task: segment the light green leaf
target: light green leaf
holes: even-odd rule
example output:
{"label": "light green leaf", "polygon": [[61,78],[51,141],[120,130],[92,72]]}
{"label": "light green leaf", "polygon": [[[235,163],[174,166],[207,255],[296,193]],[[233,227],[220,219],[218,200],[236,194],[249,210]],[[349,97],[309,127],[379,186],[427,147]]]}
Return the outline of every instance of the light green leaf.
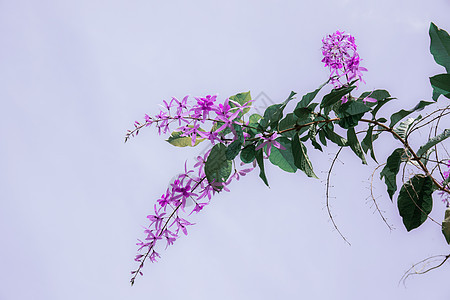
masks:
{"label": "light green leaf", "polygon": [[[252,100],[251,99],[250,91],[246,92],[239,93],[233,96],[229,97],[230,100],[233,100],[228,102],[230,103],[229,104],[232,109],[238,107],[239,106],[234,103],[232,101],[237,102],[239,105],[240,106],[242,106],[248,102]],[[250,107],[245,107],[242,112],[239,113],[239,118],[240,118],[250,110]]]}
{"label": "light green leaf", "polygon": [[186,146],[192,147],[197,145],[201,142],[205,140],[205,139],[200,137],[198,134],[194,145],[192,145],[192,138],[188,136],[181,136],[182,132],[178,131],[173,131],[169,137],[166,141],[168,142],[174,146],[181,147],[188,147]]}
{"label": "light green leaf", "polygon": [[424,145],[420,147],[416,154],[417,154],[418,157],[422,156],[423,154],[427,152],[427,150],[446,139],[449,137],[450,137],[450,129],[445,129],[442,133],[432,138]]}

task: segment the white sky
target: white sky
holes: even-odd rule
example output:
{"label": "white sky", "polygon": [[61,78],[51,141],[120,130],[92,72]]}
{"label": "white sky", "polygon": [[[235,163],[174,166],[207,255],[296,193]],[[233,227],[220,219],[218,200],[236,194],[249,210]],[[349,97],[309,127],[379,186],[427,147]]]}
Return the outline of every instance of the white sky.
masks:
{"label": "white sky", "polygon": [[[377,174],[375,186],[379,201],[395,231],[389,232],[369,202],[368,178],[376,165],[362,166],[353,153],[345,152],[335,171],[332,206],[336,221],[353,246],[348,246],[333,229],[325,209],[324,180],[332,155],[310,152],[319,180],[308,179],[303,173],[288,174],[270,166],[267,173],[271,188],[266,188],[255,172],[232,186],[232,193],[218,195],[201,214],[192,218],[197,224],[162,255],[160,263],[147,265],[134,287],[129,286],[130,272],[135,266],[136,239],[143,236],[141,226],[170,179],[182,170],[185,160],[192,158],[204,148],[180,149],[172,147],[150,128],[126,144],[122,143],[125,132],[146,113],[156,114],[163,98],[217,94],[221,100],[236,93],[250,90],[255,97],[262,91],[275,102],[283,101],[292,89],[301,95],[313,90],[327,79],[327,70],[322,66],[320,49],[322,37],[336,30],[345,30],[355,36],[363,66],[369,68],[360,91],[384,88],[400,100],[390,106],[392,110],[412,107],[420,100],[432,97],[428,77],[443,72],[429,53],[428,28],[430,21],[450,31],[449,1],[148,1],[16,1],[0,1],[0,97],[2,105],[0,124],[0,191],[0,232],[3,242],[0,248],[0,299],[284,299],[447,299],[450,291],[447,281],[448,266],[408,281],[406,288],[397,285],[400,277],[412,264],[430,255],[448,253],[449,248],[436,225],[428,222],[408,235]],[[397,146],[393,142],[376,144],[380,162]],[[433,214],[440,221],[443,216],[444,206],[436,199]]]}

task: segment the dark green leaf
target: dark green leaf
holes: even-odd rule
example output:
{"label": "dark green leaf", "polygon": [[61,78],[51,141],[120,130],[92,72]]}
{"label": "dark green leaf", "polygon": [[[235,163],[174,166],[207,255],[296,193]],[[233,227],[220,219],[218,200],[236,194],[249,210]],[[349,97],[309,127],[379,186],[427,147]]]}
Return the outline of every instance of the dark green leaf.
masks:
{"label": "dark green leaf", "polygon": [[295,166],[301,170],[309,177],[317,178],[318,177],[314,174],[312,165],[307,155],[307,150],[303,143],[300,142],[298,135],[294,135],[293,139],[292,140],[292,152],[294,159]]}
{"label": "dark green leaf", "polygon": [[450,129],[445,129],[442,133],[432,138],[424,145],[420,147],[416,154],[420,157],[421,156],[425,153],[427,152],[427,150],[446,139],[449,137],[450,137]]}
{"label": "dark green leaf", "polygon": [[291,147],[291,141],[284,137],[280,137],[275,140],[280,143],[285,150],[279,149],[274,146],[271,147],[271,151],[269,159],[272,164],[276,165],[286,172],[295,173],[297,169],[295,165]]}
{"label": "dark green leaf", "polygon": [[347,146],[347,140],[336,133],[331,129],[327,127],[324,127],[323,129],[326,136],[329,140],[333,142],[339,146]]}
{"label": "dark green leaf", "polygon": [[347,95],[349,93],[354,89],[357,87],[355,86],[346,86],[336,89],[334,89],[328,94],[324,96],[321,102],[320,107],[321,108],[330,107],[334,104],[341,100],[343,96]]}
{"label": "dark green leaf", "polygon": [[228,160],[226,155],[227,147],[223,144],[219,143],[214,146],[213,147],[206,161],[205,166],[205,172],[207,179],[209,183],[215,182],[217,183],[226,181],[230,175],[232,170],[232,161]]}
{"label": "dark green leaf", "polygon": [[374,154],[373,145],[373,127],[375,126],[369,126],[366,135],[362,141],[361,143],[361,147],[366,154],[369,149],[370,151],[370,153],[372,158],[376,163],[377,161]]}
{"label": "dark green leaf", "polygon": [[285,106],[292,100],[295,99],[295,96],[297,93],[293,91],[291,91],[289,96],[288,97],[283,103],[284,107]]}
{"label": "dark green leaf", "polygon": [[403,222],[408,232],[418,227],[425,222],[429,213],[431,212],[433,203],[432,198],[432,189],[433,183],[431,178],[422,174],[416,174],[402,186],[398,198],[398,206],[399,212],[403,219]]}
{"label": "dark green leaf", "polygon": [[283,117],[282,110],[283,105],[281,104],[275,104],[270,106],[265,110],[263,119],[259,122],[265,129],[269,126],[274,129],[275,129],[278,124],[279,120]]}
{"label": "dark green leaf", "polygon": [[429,29],[430,40],[431,38],[430,47],[430,51],[434,58],[436,63],[446,68],[448,74],[450,71],[450,37],[448,33],[444,30],[440,29],[432,22]]}
{"label": "dark green leaf", "polygon": [[311,103],[317,94],[321,89],[324,85],[328,83],[328,81],[327,81],[314,91],[308,93],[303,96],[301,101],[298,102],[295,108],[296,109],[306,107]]}
{"label": "dark green leaf", "polygon": [[250,144],[242,149],[240,156],[241,160],[245,163],[250,163],[254,161],[256,152],[255,150],[255,146],[254,144]]}
{"label": "dark green leaf", "polygon": [[[295,126],[298,119],[298,118],[295,114],[291,113],[289,113],[279,122],[278,129],[281,131],[292,128]],[[282,135],[291,138],[295,132],[294,130],[290,130],[292,131],[283,132]]]}
{"label": "dark green leaf", "polygon": [[238,139],[241,143],[242,144],[244,143],[244,139],[243,130],[241,126],[237,124],[233,124],[233,128],[235,132],[235,136],[237,141]]}
{"label": "dark green leaf", "polygon": [[241,150],[242,142],[239,140],[235,140],[227,147],[226,152],[226,156],[227,160],[232,160],[238,155]]}
{"label": "dark green leaf", "polygon": [[340,118],[339,123],[340,126],[346,129],[351,128],[357,125],[359,121],[363,116],[366,112],[370,111],[370,107],[369,107],[361,102],[353,101],[349,101],[339,106],[338,112],[338,117]]}
{"label": "dark green leaf", "polygon": [[205,140],[206,139],[199,137],[201,136],[197,134],[196,140],[194,145],[192,145],[192,138],[188,136],[181,136],[182,132],[178,131],[173,131],[169,137],[166,141],[175,146],[179,147],[183,147],[190,146],[190,147],[198,145],[201,142]]}
{"label": "dark green leaf", "polygon": [[327,134],[325,134],[323,129],[320,129],[318,133],[320,142],[325,146],[327,146],[326,135]]}
{"label": "dark green leaf", "polygon": [[430,82],[433,88],[433,100],[437,101],[437,100],[440,95],[444,95],[446,98],[450,98],[450,74],[441,74],[430,77]]}
{"label": "dark green leaf", "polygon": [[298,119],[302,120],[306,118],[309,118],[311,114],[311,110],[309,108],[305,107],[300,107],[302,108],[296,108],[294,111],[294,113]]}
{"label": "dark green leaf", "polygon": [[385,166],[380,174],[380,179],[384,179],[387,189],[389,195],[392,201],[394,193],[397,189],[396,178],[397,174],[399,171],[400,165],[402,161],[402,156],[405,151],[403,148],[396,148],[393,152],[388,158]]}
{"label": "dark green leaf", "polygon": [[264,167],[263,150],[262,148],[256,151],[256,158],[258,165],[260,169],[260,173],[259,176],[267,186],[269,186],[265,173]]}
{"label": "dark green leaf", "polygon": [[355,154],[361,159],[363,164],[367,164],[365,157],[360,144],[357,138],[354,128],[349,128],[347,131],[347,136],[348,144]]}
{"label": "dark green leaf", "polygon": [[403,109],[391,115],[390,119],[390,123],[389,127],[391,127],[391,128],[402,119],[412,113],[416,111],[420,111],[421,110],[425,107],[429,105],[435,103],[433,102],[429,102],[421,100],[413,109],[409,110],[403,110]]}
{"label": "dark green leaf", "polygon": [[447,208],[445,212],[445,217],[443,222],[442,223],[442,231],[445,237],[448,244],[450,244],[450,208]]}

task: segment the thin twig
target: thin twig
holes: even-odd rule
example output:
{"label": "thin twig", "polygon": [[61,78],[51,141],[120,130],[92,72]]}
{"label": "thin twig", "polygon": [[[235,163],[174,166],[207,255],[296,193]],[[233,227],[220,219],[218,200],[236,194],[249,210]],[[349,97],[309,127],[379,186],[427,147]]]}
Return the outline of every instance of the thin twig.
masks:
{"label": "thin twig", "polygon": [[334,220],[333,216],[332,216],[330,208],[329,203],[330,177],[331,173],[334,165],[343,147],[340,147],[340,148],[336,154],[332,162],[329,170],[327,175],[326,190],[326,205],[328,214],[331,220],[334,227],[337,231],[339,234],[348,245],[352,245],[350,243],[341,232],[338,227]]}

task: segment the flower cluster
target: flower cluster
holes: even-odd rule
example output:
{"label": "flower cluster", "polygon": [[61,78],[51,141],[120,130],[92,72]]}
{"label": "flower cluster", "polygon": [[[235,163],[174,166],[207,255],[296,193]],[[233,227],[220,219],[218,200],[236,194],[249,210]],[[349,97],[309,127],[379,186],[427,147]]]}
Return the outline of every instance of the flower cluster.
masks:
{"label": "flower cluster", "polygon": [[[185,166],[184,172],[176,176],[154,206],[154,213],[147,216],[150,223],[144,230],[145,240],[138,240],[138,253],[134,260],[139,263],[139,267],[132,273],[132,285],[138,274],[142,275],[142,268],[146,259],[155,263],[160,256],[155,246],[165,241],[165,248],[173,244],[181,234],[188,235],[187,227],[195,224],[186,219],[192,214],[200,212],[210,202],[212,195],[223,190],[229,191],[227,186],[234,180],[238,180],[252,170],[255,166],[239,170],[235,168],[234,173],[224,182],[208,181],[205,171],[205,166],[211,149],[203,155],[197,157],[197,161],[191,170]],[[176,132],[178,137],[188,138],[192,146],[196,145],[199,139],[210,141],[213,146],[216,142],[227,144],[231,143],[239,138],[246,139],[249,135],[241,130],[239,134],[234,126],[245,126],[240,117],[244,110],[250,107],[251,101],[241,104],[228,98],[223,104],[215,104],[217,96],[207,96],[203,98],[195,97],[195,103],[189,103],[189,96],[184,97],[181,101],[173,97],[170,102],[163,101],[164,105],[157,116],[151,117],[145,114],[145,123],[135,122],[135,129],[128,132],[126,139],[137,134],[141,128],[155,125],[159,134],[171,132]],[[209,130],[202,129],[209,124]],[[174,124],[176,128],[172,130]]]}
{"label": "flower cluster", "polygon": [[357,51],[357,46],[355,43],[355,38],[349,34],[345,34],[345,32],[336,31],[336,32],[322,39],[323,46],[322,47],[322,53],[324,57],[322,61],[325,65],[325,67],[329,67],[331,73],[330,78],[335,87],[339,87],[344,84],[339,81],[344,75],[347,83],[357,78],[362,81],[362,71],[367,71],[367,69],[359,66],[361,60]]}
{"label": "flower cluster", "polygon": [[[192,146],[196,145],[198,139],[205,139],[210,141],[213,145],[217,142],[222,142],[226,141],[225,135],[230,132],[234,132],[233,124],[237,124],[242,125],[238,117],[244,110],[251,107],[251,100],[241,105],[239,102],[228,99],[222,104],[215,104],[217,95],[213,96],[209,95],[203,98],[201,97],[195,97],[196,103],[189,103],[189,96],[184,97],[181,101],[174,97],[170,102],[163,100],[164,106],[156,116],[152,117],[146,114],[144,125],[136,120],[134,130],[128,130],[126,137],[126,141],[132,136],[137,135],[142,127],[148,127],[155,123],[159,134],[165,134],[172,131],[171,127],[175,123],[177,127],[174,131],[179,133],[183,137],[190,137]],[[213,125],[207,130],[201,127],[208,124]]]}

